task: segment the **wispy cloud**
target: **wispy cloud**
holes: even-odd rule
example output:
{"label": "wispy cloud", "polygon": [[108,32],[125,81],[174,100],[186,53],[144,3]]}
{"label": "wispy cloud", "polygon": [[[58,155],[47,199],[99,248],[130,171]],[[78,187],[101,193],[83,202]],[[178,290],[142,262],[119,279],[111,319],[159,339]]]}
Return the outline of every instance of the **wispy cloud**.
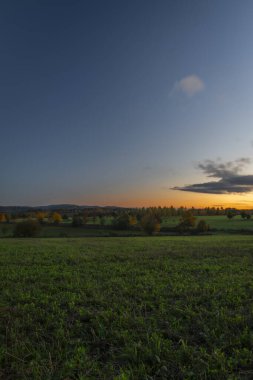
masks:
{"label": "wispy cloud", "polygon": [[194,74],[193,74],[183,78],[179,81],[175,83],[174,88],[172,92],[181,92],[190,97],[191,97],[200,92],[204,90],[205,86],[204,82],[202,81],[200,77]]}
{"label": "wispy cloud", "polygon": [[187,191],[191,192],[215,194],[246,193],[253,191],[253,175],[245,175],[239,174],[244,168],[248,164],[251,162],[251,158],[241,158],[236,160],[223,163],[219,161],[207,160],[206,159],[203,163],[199,163],[197,167],[205,173],[208,177],[217,178],[220,180],[216,181],[209,181],[209,182],[193,184],[180,187],[177,186],[172,189],[176,190]]}

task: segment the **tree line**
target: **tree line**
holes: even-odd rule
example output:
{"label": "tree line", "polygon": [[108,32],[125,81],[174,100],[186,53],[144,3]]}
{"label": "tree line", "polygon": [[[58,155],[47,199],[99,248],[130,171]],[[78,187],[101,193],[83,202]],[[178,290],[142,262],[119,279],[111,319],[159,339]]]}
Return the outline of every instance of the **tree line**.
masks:
{"label": "tree line", "polygon": [[99,208],[81,209],[72,211],[61,209],[56,211],[48,212],[41,210],[31,212],[10,214],[0,213],[0,222],[2,226],[2,233],[5,234],[6,230],[6,224],[11,223],[15,223],[14,236],[35,236],[43,225],[62,225],[66,222],[73,227],[80,227],[92,223],[96,226],[118,230],[129,230],[133,229],[145,231],[146,234],[151,235],[160,232],[162,221],[166,218],[175,217],[179,223],[174,227],[169,229],[179,233],[207,233],[210,229],[207,223],[202,219],[197,222],[197,216],[226,215],[229,220],[240,214],[242,219],[251,219],[251,210],[246,211],[242,210],[208,207],[201,209],[180,207],[178,208],[170,207],[127,208]]}

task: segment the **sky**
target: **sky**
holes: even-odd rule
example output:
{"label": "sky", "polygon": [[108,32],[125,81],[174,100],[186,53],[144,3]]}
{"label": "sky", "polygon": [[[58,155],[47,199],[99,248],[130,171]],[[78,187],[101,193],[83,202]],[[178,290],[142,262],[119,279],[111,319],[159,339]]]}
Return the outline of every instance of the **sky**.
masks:
{"label": "sky", "polygon": [[137,207],[148,206],[215,206],[253,208],[253,127],[253,48],[253,2],[249,0],[186,0],[168,1],[140,0],[136,1],[102,0],[9,0],[0,4],[0,131],[1,135],[0,184],[0,205],[41,205],[61,203],[71,203],[83,205],[113,205]]}

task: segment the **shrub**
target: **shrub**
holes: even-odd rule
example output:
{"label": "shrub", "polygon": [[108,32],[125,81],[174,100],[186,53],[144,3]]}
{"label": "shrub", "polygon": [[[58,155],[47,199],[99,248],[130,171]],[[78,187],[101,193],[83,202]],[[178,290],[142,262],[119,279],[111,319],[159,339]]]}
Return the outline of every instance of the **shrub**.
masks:
{"label": "shrub", "polygon": [[160,230],[160,224],[156,217],[152,214],[150,213],[148,213],[142,217],[141,221],[141,225],[143,229],[148,235],[152,235],[153,233],[161,231]]}
{"label": "shrub", "polygon": [[7,234],[9,231],[9,227],[7,225],[3,225],[1,231],[2,229],[2,234],[3,236],[7,235]]}
{"label": "shrub", "polygon": [[209,231],[209,229],[210,229],[208,224],[207,224],[205,220],[200,220],[197,225],[196,229],[198,233],[205,233]]}
{"label": "shrub", "polygon": [[228,213],[226,214],[228,219],[231,219],[236,216],[236,213],[234,211],[230,210],[226,212]]}
{"label": "shrub", "polygon": [[87,224],[88,220],[88,213],[87,212],[83,212],[82,216],[82,220],[84,225]]}
{"label": "shrub", "polygon": [[74,215],[72,221],[72,226],[75,227],[79,227],[83,225],[83,218],[79,215]]}
{"label": "shrub", "polygon": [[33,237],[37,235],[40,230],[40,226],[39,226],[38,222],[31,220],[26,220],[28,221],[21,222],[16,224],[14,231],[14,236],[17,237]]}
{"label": "shrub", "polygon": [[39,211],[36,213],[36,218],[39,223],[43,223],[44,219],[47,215],[45,212]]}
{"label": "shrub", "polygon": [[128,214],[124,213],[120,215],[113,220],[113,224],[114,228],[118,229],[119,230],[125,230],[129,228],[130,224],[129,218]]}
{"label": "shrub", "polygon": [[0,213],[0,223],[6,222],[6,215],[2,213]]}
{"label": "shrub", "polygon": [[105,217],[100,215],[99,217],[100,225],[103,226],[106,224],[106,220]]}
{"label": "shrub", "polygon": [[194,217],[190,211],[185,211],[187,212],[184,212],[180,220],[180,222],[178,226],[177,227],[178,232],[181,233],[187,232],[194,228],[196,221],[196,217]]}
{"label": "shrub", "polygon": [[60,213],[56,212],[54,212],[51,217],[52,220],[54,224],[60,224],[61,220],[62,222],[62,217]]}
{"label": "shrub", "polygon": [[137,224],[137,219],[135,215],[131,215],[129,218],[129,223],[132,227],[133,226]]}

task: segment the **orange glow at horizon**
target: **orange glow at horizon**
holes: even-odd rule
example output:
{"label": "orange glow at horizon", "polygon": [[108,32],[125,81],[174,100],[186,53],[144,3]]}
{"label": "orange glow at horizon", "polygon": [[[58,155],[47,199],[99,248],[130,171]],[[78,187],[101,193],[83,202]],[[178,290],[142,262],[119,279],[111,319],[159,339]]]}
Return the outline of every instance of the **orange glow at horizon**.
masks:
{"label": "orange glow at horizon", "polygon": [[197,208],[212,207],[235,208],[242,209],[253,209],[253,194],[250,193],[242,195],[232,194],[208,194],[173,191],[169,191],[168,194],[149,194],[149,196],[138,196],[127,194],[109,194],[90,197],[76,200],[74,203],[86,205],[132,207],[154,207],[163,206],[170,207],[170,206],[177,207],[193,207]]}

